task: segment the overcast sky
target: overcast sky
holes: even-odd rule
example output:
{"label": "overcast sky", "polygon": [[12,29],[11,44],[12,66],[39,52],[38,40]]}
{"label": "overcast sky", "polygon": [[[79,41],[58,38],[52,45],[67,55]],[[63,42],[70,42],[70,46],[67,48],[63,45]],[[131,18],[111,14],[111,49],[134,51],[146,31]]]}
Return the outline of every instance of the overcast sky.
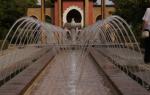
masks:
{"label": "overcast sky", "polygon": [[[106,0],[106,4],[108,5],[112,5],[113,4],[112,1],[108,0]],[[99,6],[101,4],[101,0],[97,0],[98,1],[96,2]],[[41,3],[41,0],[38,0],[38,5],[42,4]]]}
{"label": "overcast sky", "polygon": [[41,3],[41,0],[38,0],[38,5],[42,4]]}

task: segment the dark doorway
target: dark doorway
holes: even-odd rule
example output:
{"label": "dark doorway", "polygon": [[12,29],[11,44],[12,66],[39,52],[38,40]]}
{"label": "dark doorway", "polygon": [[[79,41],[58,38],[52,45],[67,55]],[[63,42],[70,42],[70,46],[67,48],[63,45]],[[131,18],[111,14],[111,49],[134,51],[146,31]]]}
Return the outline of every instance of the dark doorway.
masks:
{"label": "dark doorway", "polygon": [[96,22],[100,20],[102,20],[102,15],[98,15],[96,18]]}
{"label": "dark doorway", "polygon": [[32,17],[32,18],[37,20],[38,18],[35,16],[29,16]]}
{"label": "dark doorway", "polygon": [[69,22],[69,24],[72,20],[73,18],[76,23],[81,23],[82,17],[79,11],[75,9],[73,9],[69,11],[67,15],[67,22]]}

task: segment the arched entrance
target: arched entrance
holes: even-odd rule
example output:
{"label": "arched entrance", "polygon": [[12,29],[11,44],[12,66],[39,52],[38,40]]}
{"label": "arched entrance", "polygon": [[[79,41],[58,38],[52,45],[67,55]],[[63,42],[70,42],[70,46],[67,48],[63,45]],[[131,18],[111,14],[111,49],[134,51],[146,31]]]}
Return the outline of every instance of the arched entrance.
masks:
{"label": "arched entrance", "polygon": [[29,16],[35,19],[39,19],[37,17],[32,15],[33,16]]}
{"label": "arched entrance", "polygon": [[73,9],[69,11],[66,18],[67,18],[67,22],[69,22],[69,24],[72,20],[73,18],[76,23],[81,23],[82,18],[80,12],[78,10],[74,9]]}
{"label": "arched entrance", "polygon": [[100,20],[102,20],[102,15],[98,15],[96,18],[96,22]]}
{"label": "arched entrance", "polygon": [[63,16],[63,25],[67,24],[65,23],[70,23],[72,20],[73,18],[76,23],[81,23],[81,27],[85,26],[83,25],[84,23],[83,10],[80,8],[76,6],[72,6],[68,8],[64,11]]}

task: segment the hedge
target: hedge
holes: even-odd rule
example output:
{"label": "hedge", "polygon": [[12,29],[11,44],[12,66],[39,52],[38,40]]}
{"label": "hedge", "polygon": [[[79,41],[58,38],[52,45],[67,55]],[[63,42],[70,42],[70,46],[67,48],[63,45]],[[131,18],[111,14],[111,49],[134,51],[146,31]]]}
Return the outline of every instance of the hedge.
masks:
{"label": "hedge", "polygon": [[[3,47],[3,50],[8,49],[8,41],[6,41]],[[1,50],[2,46],[4,40],[0,40],[0,48]]]}

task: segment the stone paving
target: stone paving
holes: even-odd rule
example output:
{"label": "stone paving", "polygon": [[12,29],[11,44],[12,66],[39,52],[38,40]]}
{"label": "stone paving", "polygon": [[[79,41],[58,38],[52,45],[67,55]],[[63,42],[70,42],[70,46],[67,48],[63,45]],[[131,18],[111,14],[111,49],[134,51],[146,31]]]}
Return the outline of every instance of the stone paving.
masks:
{"label": "stone paving", "polygon": [[[100,74],[97,69],[89,55],[86,56],[85,59],[81,59],[80,52],[71,52],[73,53],[67,52],[62,52],[64,53],[59,53],[53,60],[48,67],[44,75],[43,74],[40,80],[39,78],[39,81],[34,83],[32,88],[30,88],[28,94],[24,94],[27,95],[112,95],[110,92],[109,88],[107,88],[104,84],[103,78],[103,74]],[[86,61],[81,61],[84,60]]]}

